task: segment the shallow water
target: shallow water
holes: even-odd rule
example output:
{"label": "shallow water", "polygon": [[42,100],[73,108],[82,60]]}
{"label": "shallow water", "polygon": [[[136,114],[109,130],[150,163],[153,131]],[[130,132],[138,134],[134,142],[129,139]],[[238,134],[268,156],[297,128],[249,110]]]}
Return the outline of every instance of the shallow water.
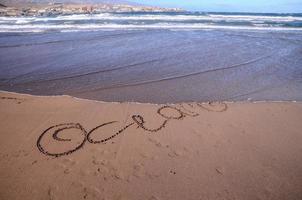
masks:
{"label": "shallow water", "polygon": [[0,33],[0,89],[5,90],[40,95],[56,95],[69,94],[77,97],[107,101],[133,101],[158,103],[192,101],[235,100],[245,100],[249,98],[256,100],[302,100],[302,34],[298,32],[272,32],[205,30],[181,30],[175,31],[159,29],[155,30],[125,30],[78,32],[17,33]]}

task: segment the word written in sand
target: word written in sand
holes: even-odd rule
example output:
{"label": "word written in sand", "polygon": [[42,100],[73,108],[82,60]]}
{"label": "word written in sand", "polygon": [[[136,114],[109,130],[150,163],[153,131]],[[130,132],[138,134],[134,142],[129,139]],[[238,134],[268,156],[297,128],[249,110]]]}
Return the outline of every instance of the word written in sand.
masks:
{"label": "word written in sand", "polygon": [[[71,154],[84,147],[84,145],[88,142],[92,144],[106,143],[108,141],[114,138],[127,130],[130,126],[136,125],[143,130],[150,133],[154,133],[159,131],[166,127],[169,121],[174,120],[180,120],[186,117],[196,117],[200,115],[196,111],[197,107],[213,112],[222,112],[227,110],[227,105],[224,103],[211,103],[205,104],[195,103],[193,104],[189,103],[187,104],[181,104],[178,106],[173,106],[167,105],[160,107],[157,111],[158,115],[163,118],[163,122],[156,128],[152,129],[145,126],[146,122],[142,115],[132,115],[132,122],[126,125],[118,131],[113,133],[112,135],[101,140],[95,140],[92,135],[98,130],[103,127],[118,123],[117,121],[112,121],[101,124],[88,131],[79,123],[65,123],[52,126],[45,130],[39,137],[37,141],[37,146],[40,152],[48,156],[58,157],[67,155]],[[72,129],[79,134],[77,141],[73,141],[69,138],[62,138],[62,134],[64,131]],[[61,150],[59,149],[66,148],[66,142],[72,143],[70,149],[66,150],[67,149]],[[56,152],[52,152],[43,146],[44,145],[51,149],[55,149]],[[52,140],[53,147],[51,148],[49,146],[50,141],[48,140]],[[47,140],[48,141],[43,143],[43,140]]]}

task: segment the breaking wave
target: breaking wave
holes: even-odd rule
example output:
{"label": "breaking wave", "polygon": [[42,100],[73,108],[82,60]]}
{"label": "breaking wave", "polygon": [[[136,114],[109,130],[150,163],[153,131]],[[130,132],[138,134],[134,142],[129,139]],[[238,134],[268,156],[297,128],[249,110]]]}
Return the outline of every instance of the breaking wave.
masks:
{"label": "breaking wave", "polygon": [[77,15],[71,15],[48,17],[0,17],[0,32],[36,32],[53,30],[60,31],[74,31],[91,30],[114,29],[198,29],[240,29],[263,30],[302,30],[302,14],[272,14],[224,13],[105,13],[101,14],[97,14],[87,15],[83,14]]}

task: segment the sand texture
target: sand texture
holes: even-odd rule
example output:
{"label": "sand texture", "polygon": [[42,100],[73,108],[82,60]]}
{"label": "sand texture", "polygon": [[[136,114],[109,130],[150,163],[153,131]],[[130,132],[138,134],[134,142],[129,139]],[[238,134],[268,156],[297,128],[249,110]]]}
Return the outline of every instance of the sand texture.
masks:
{"label": "sand texture", "polygon": [[126,103],[107,103],[76,99],[68,96],[52,97],[39,97],[0,92],[0,129],[0,200],[7,200],[57,200],[61,199],[136,200],[166,200],[243,199],[273,199],[302,200],[302,103],[249,103],[214,103],[210,104],[192,103],[161,105]]}

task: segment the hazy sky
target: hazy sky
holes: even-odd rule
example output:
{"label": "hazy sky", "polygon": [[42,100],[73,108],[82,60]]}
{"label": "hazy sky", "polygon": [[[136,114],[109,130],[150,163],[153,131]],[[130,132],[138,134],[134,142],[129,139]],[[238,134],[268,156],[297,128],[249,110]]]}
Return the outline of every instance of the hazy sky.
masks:
{"label": "hazy sky", "polygon": [[144,4],[160,6],[165,7],[180,7],[188,10],[203,11],[221,11],[254,12],[297,12],[302,13],[302,0],[128,0],[131,1],[136,2]]}

